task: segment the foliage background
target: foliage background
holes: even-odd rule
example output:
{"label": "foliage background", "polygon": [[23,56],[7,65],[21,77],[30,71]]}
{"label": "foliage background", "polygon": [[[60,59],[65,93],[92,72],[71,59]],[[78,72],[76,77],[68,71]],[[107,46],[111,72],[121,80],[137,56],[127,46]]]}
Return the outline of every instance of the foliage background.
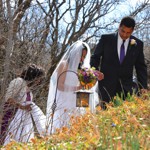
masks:
{"label": "foliage background", "polygon": [[45,113],[49,81],[51,74],[56,66],[57,63],[68,47],[74,42],[78,40],[83,40],[89,44],[92,53],[102,33],[108,33],[116,31],[118,27],[121,18],[126,15],[130,15],[134,17],[137,23],[134,34],[139,38],[143,40],[145,44],[144,50],[148,67],[148,74],[150,79],[150,35],[149,31],[150,25],[150,14],[149,10],[150,6],[150,1],[148,0],[137,1],[133,6],[130,0],[80,0],[76,1],[68,0],[20,0],[0,0],[0,105],[0,123],[1,121],[1,116],[5,92],[9,83],[14,77],[18,76],[25,65],[29,63],[34,63],[43,67],[46,71],[46,77],[41,86],[38,86],[34,91],[34,100],[36,104],[40,106]]}

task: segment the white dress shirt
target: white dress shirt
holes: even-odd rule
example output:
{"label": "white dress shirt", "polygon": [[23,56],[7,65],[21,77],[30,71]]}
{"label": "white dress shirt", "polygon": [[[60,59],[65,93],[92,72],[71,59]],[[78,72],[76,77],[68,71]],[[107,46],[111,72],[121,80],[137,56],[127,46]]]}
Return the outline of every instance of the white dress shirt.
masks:
{"label": "white dress shirt", "polygon": [[[120,58],[120,50],[123,40],[120,36],[118,32],[118,35],[117,45],[118,55],[119,60]],[[126,39],[124,43],[125,49],[125,55],[126,55],[129,41],[129,39],[130,38]]]}

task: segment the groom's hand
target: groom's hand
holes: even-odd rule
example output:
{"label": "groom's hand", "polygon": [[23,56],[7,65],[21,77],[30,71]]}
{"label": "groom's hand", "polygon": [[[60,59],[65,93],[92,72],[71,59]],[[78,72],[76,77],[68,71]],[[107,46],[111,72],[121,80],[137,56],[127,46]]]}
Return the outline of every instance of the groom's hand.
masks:
{"label": "groom's hand", "polygon": [[101,72],[97,70],[96,69],[97,78],[99,81],[103,79],[104,79],[104,74]]}

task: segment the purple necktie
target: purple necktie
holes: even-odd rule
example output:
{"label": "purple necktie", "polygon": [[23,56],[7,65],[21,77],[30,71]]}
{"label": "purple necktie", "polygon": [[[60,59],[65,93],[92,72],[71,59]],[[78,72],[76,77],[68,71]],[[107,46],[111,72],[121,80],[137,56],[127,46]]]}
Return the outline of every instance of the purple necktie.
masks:
{"label": "purple necktie", "polygon": [[121,65],[123,61],[125,56],[125,48],[124,44],[125,40],[124,39],[120,49],[120,63]]}

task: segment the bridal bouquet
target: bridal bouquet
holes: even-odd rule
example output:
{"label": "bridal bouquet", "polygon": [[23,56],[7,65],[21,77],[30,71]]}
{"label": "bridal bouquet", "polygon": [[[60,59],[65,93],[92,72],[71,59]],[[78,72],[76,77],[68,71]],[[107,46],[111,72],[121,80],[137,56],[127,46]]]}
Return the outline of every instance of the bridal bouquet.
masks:
{"label": "bridal bouquet", "polygon": [[79,70],[78,71],[78,77],[81,84],[83,86],[86,88],[90,88],[94,86],[96,82],[97,76],[98,76],[94,67],[90,68],[83,68]]}

